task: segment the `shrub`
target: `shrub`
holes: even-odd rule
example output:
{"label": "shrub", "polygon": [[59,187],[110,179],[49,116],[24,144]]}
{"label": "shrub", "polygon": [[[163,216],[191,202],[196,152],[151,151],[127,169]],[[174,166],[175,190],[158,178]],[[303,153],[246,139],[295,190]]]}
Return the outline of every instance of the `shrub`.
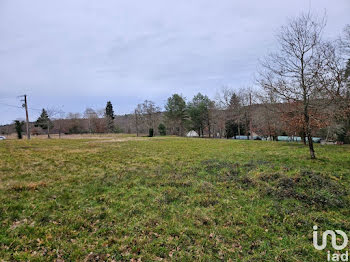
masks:
{"label": "shrub", "polygon": [[18,139],[22,139],[22,128],[24,124],[24,122],[23,121],[15,120],[15,127],[17,134]]}
{"label": "shrub", "polygon": [[158,127],[159,134],[162,136],[165,136],[166,134],[166,126],[162,123],[160,123]]}
{"label": "shrub", "polygon": [[149,131],[149,137],[153,137],[154,133],[154,132],[153,128],[150,128]]}

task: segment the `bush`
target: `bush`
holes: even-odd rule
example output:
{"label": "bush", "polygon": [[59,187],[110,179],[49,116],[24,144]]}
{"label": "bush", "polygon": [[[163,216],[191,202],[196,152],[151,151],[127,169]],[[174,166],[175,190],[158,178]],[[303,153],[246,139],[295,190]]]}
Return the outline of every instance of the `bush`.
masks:
{"label": "bush", "polygon": [[160,123],[158,127],[159,134],[162,136],[165,136],[166,134],[166,126],[162,123]]}
{"label": "bush", "polygon": [[82,128],[78,125],[75,124],[69,128],[68,133],[71,134],[79,134],[83,133],[83,132]]}
{"label": "bush", "polygon": [[346,127],[342,127],[337,133],[337,140],[344,143],[349,144],[350,142],[350,132],[346,130],[348,129]]}
{"label": "bush", "polygon": [[22,128],[24,124],[24,122],[23,121],[15,120],[15,127],[17,134],[18,139],[22,139]]}
{"label": "bush", "polygon": [[154,132],[153,128],[150,128],[149,131],[149,137],[153,137],[154,133]]}

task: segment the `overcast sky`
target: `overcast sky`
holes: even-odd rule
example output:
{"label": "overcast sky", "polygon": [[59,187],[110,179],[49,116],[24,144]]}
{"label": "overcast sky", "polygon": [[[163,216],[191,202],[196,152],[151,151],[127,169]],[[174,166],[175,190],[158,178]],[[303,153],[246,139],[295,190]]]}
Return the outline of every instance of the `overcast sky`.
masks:
{"label": "overcast sky", "polygon": [[212,97],[223,86],[237,88],[252,85],[258,60],[274,48],[276,32],[288,19],[308,10],[321,15],[326,12],[328,21],[324,36],[330,38],[337,37],[347,23],[350,23],[350,0],[295,0],[291,1],[271,0],[241,0],[175,0],[102,0],[98,1],[80,0],[58,0],[54,1],[40,0],[0,0],[0,124],[9,123],[15,119],[24,118],[24,110],[12,106],[21,106],[19,95],[26,93],[28,97],[30,110],[30,120],[35,120],[39,112],[35,110],[48,107],[61,108],[66,112],[83,112],[86,107],[103,108],[107,100],[111,100],[117,114],[130,113],[136,105],[146,99],[155,101],[162,108],[168,96],[176,92],[182,94],[188,99],[199,91]]}

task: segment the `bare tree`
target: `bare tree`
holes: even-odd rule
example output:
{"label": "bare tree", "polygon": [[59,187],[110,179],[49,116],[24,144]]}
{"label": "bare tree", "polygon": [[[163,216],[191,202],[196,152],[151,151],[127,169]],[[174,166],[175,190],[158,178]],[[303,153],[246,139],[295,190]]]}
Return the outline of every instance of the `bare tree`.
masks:
{"label": "bare tree", "polygon": [[343,34],[340,39],[340,46],[342,49],[345,54],[350,55],[350,25],[347,25],[344,29]]}
{"label": "bare tree", "polygon": [[[53,107],[51,108],[47,108],[46,110],[48,117],[48,121],[56,120],[54,122],[58,124],[59,136],[60,139],[61,137],[62,119],[64,117],[64,113],[63,110],[58,108]],[[47,130],[48,138],[50,138],[50,132],[52,126],[53,128],[53,124],[47,123]]]}
{"label": "bare tree", "polygon": [[95,110],[91,108],[86,108],[86,110],[84,112],[84,118],[88,120],[88,125],[89,133],[97,132],[96,131],[95,124],[98,117],[98,116]]}
{"label": "bare tree", "polygon": [[156,106],[154,102],[149,100],[145,100],[141,105],[141,113],[144,119],[146,124],[149,129],[151,128],[156,132],[157,121],[158,123],[159,121],[158,117],[159,119],[160,108],[157,106]]}
{"label": "bare tree", "polygon": [[235,93],[234,92],[231,88],[224,86],[216,93],[215,98],[214,100],[217,107],[221,109],[225,110],[229,108],[231,104],[232,97]]}
{"label": "bare tree", "polygon": [[[350,55],[350,26],[348,25],[345,30],[340,42],[328,42],[323,45],[322,51],[325,58],[325,62],[324,73],[318,75],[318,80],[325,90],[325,96],[327,96],[332,103],[329,110],[327,111],[331,118],[337,120],[332,122],[338,126],[332,129],[337,130],[339,140],[346,142],[350,142],[350,58],[345,56]],[[328,131],[332,130],[329,127]]]}
{"label": "bare tree", "polygon": [[257,100],[257,104],[259,105],[252,115],[252,120],[253,130],[263,136],[272,140],[277,140],[278,133],[282,132],[281,131],[281,104],[277,104],[275,97],[271,94],[267,96],[258,92],[255,92],[255,96]]}
{"label": "bare tree", "polygon": [[138,104],[134,111],[134,116],[136,132],[137,136],[139,136],[140,129],[140,125],[142,120],[142,105],[140,104]]}
{"label": "bare tree", "polygon": [[212,117],[213,130],[214,136],[216,132],[219,133],[219,138],[226,136],[226,124],[229,119],[230,121],[230,114],[231,112],[229,111],[230,101],[233,94],[233,90],[227,87],[223,87],[216,93],[213,103],[214,101],[214,106],[211,113]]}
{"label": "bare tree", "polygon": [[280,48],[279,52],[274,53],[261,62],[262,67],[259,73],[259,83],[267,94],[274,93],[281,102],[302,101],[303,118],[311,159],[316,158],[313,144],[310,109],[314,107],[313,102],[323,98],[319,92],[320,87],[315,77],[322,71],[322,52],[319,51],[322,44],[322,32],[325,26],[325,18],[318,19],[309,14],[303,14],[298,17],[289,21],[287,25],[282,27],[278,37],[278,41]]}
{"label": "bare tree", "polygon": [[318,61],[318,66],[319,72],[315,77],[319,85],[319,91],[324,98],[329,98],[331,101],[340,97],[344,97],[347,92],[347,88],[345,84],[346,80],[346,76],[344,73],[346,64],[346,60],[343,55],[341,47],[331,42],[323,42],[318,49],[320,53],[320,61]]}
{"label": "bare tree", "polygon": [[235,105],[234,107],[237,112],[238,110],[238,115],[236,112],[236,121],[240,127],[241,123],[244,125],[244,129],[247,137],[251,139],[253,139],[253,120],[252,116],[253,114],[252,110],[252,106],[254,103],[255,96],[252,88],[251,87],[248,87],[244,88],[240,88],[238,93],[238,97],[236,99]]}
{"label": "bare tree", "polygon": [[226,124],[230,121],[236,123],[238,131],[238,135],[241,135],[241,131],[240,128],[243,117],[242,114],[244,111],[242,105],[242,100],[245,94],[243,89],[241,89],[237,92],[227,87],[223,87],[215,96],[215,111],[213,115],[213,123],[217,126],[220,131],[220,136],[223,136],[222,132],[225,131],[226,133]]}
{"label": "bare tree", "polygon": [[60,138],[61,138],[62,132],[63,130],[65,113],[62,109],[59,109],[55,115],[55,121],[57,124],[58,131],[59,137]]}

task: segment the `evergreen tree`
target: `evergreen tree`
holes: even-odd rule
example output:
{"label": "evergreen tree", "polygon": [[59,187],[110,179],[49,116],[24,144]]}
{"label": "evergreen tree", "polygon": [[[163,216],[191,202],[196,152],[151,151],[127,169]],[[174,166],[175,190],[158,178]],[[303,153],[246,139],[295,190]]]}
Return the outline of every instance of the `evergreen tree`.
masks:
{"label": "evergreen tree", "polygon": [[154,133],[154,129],[152,128],[150,128],[149,131],[149,137],[153,137]]}
{"label": "evergreen tree", "polygon": [[15,120],[15,127],[18,139],[22,139],[22,130],[24,123],[23,121]]}
{"label": "evergreen tree", "polygon": [[[206,126],[210,128],[209,117],[209,110],[212,104],[212,102],[205,94],[205,96],[200,93],[198,93],[192,100],[188,105],[187,110],[191,120],[191,128],[197,131],[200,136],[203,136],[204,133],[204,129]],[[210,135],[210,131],[209,129],[209,133]]]}
{"label": "evergreen tree", "polygon": [[112,101],[108,101],[106,105],[105,111],[105,115],[107,128],[109,132],[113,132],[115,131],[115,127],[114,122],[115,117],[112,103],[110,102]]}
{"label": "evergreen tree", "polygon": [[225,126],[226,134],[226,138],[230,138],[235,137],[240,134],[244,134],[245,132],[244,126],[241,124],[236,123],[234,120],[228,120],[227,122],[226,120]]}
{"label": "evergreen tree", "polygon": [[183,97],[177,94],[173,94],[172,96],[168,98],[167,103],[165,106],[165,116],[167,120],[171,125],[173,130],[173,134],[183,135],[183,129],[184,123],[186,119],[186,103]]}
{"label": "evergreen tree", "polygon": [[111,118],[113,121],[115,118],[115,117],[112,103],[110,102],[112,101],[108,101],[106,107],[105,112],[105,116]]}
{"label": "evergreen tree", "polygon": [[241,102],[239,96],[237,94],[233,93],[230,99],[229,106],[229,108],[233,110],[239,108],[241,104]]}
{"label": "evergreen tree", "polygon": [[53,127],[53,124],[48,115],[47,111],[44,109],[42,109],[42,113],[41,114],[37,120],[34,125],[36,127],[40,127],[44,130],[48,130],[47,131],[48,138],[50,138],[50,129],[54,128]]}

